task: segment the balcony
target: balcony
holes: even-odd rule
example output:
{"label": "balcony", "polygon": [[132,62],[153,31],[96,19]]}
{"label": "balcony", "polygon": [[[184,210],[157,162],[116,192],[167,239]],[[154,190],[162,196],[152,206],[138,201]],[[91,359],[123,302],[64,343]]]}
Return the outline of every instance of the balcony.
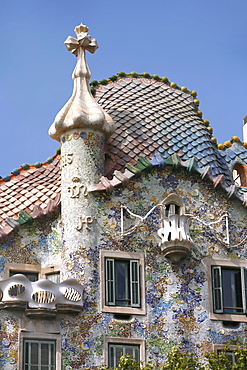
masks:
{"label": "balcony", "polygon": [[161,249],[165,256],[169,258],[174,264],[187,257],[193,245],[192,239],[190,237],[189,233],[190,215],[183,215],[174,214],[163,218],[162,223],[162,227],[158,231],[158,235],[161,239],[161,244],[160,242]]}
{"label": "balcony", "polygon": [[75,314],[80,312],[83,306],[83,293],[84,289],[82,285],[78,283],[76,279],[68,279],[58,284],[46,279],[39,280],[35,282],[30,282],[28,278],[21,274],[17,274],[0,282],[0,309],[4,309],[25,310],[26,316],[34,318],[39,318],[43,317],[48,318],[54,318],[57,313],[71,313]]}

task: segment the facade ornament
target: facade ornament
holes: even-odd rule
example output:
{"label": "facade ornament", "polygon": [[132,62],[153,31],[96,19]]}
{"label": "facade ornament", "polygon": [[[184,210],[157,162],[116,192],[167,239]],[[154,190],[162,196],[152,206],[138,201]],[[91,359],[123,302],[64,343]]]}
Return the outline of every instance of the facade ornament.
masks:
{"label": "facade ornament", "polygon": [[172,263],[178,263],[182,259],[186,258],[189,254],[191,249],[194,244],[190,236],[189,228],[191,217],[191,215],[186,215],[172,214],[167,217],[164,217],[162,221],[162,227],[156,232],[161,239],[160,247],[164,255],[169,258]]}
{"label": "facade ornament", "polygon": [[78,220],[79,224],[76,226],[76,230],[80,231],[81,230],[82,230],[84,224],[86,230],[91,230],[91,227],[89,227],[89,223],[90,225],[93,221],[93,218],[90,216],[86,216],[84,219],[82,216],[78,216]]}
{"label": "facade ornament", "polygon": [[[27,277],[21,274],[17,274],[0,282],[0,290],[2,293],[0,308],[22,307],[26,307],[27,304],[30,309],[45,309],[56,310],[57,305],[76,306],[83,307],[83,296],[84,288],[76,279],[69,279],[57,284],[47,279],[43,279],[33,282],[29,281]],[[74,310],[71,307],[71,312]]]}
{"label": "facade ornament", "polygon": [[[195,215],[186,214],[184,205],[181,199],[175,193],[171,193],[160,203],[154,206],[143,216],[138,215],[132,212],[125,206],[121,205],[121,237],[129,235],[136,231],[138,227],[142,225],[147,218],[159,207],[160,213],[160,227],[157,231],[157,234],[160,239],[159,245],[163,254],[173,263],[177,263],[188,256],[194,243],[190,235],[190,225],[191,221],[202,224],[206,228],[211,231],[219,242],[227,248],[231,247],[232,248],[242,245],[246,242],[247,236],[244,237],[237,245],[230,245],[228,219],[229,217],[227,212],[224,214],[217,220],[209,222],[205,222]],[[124,226],[124,210],[128,215],[128,217],[133,219],[134,225],[130,226],[127,230]],[[221,225],[224,230],[224,238],[222,235],[216,228]]]}

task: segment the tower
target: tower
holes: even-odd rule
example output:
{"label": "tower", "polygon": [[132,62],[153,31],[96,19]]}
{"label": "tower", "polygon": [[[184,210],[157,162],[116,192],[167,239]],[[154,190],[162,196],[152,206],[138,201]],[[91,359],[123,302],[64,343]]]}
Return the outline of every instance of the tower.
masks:
{"label": "tower", "polygon": [[[72,76],[74,83],[74,89],[71,97],[57,115],[49,131],[50,136],[61,143],[61,180],[62,184],[61,195],[62,218],[64,234],[63,235],[63,257],[64,261],[62,274],[64,278],[69,277],[78,277],[76,271],[70,262],[71,258],[71,254],[79,252],[81,246],[88,248],[93,247],[97,242],[98,228],[94,213],[94,197],[88,193],[88,185],[98,182],[104,171],[104,146],[106,141],[114,130],[114,123],[110,117],[95,101],[90,91],[89,80],[91,74],[86,62],[86,50],[93,53],[98,49],[97,41],[88,34],[88,27],[81,24],[74,29],[78,39],[69,36],[65,42],[66,48],[71,51],[77,58],[77,63]],[[87,272],[90,276],[90,267]],[[80,261],[82,267],[84,261]]]}

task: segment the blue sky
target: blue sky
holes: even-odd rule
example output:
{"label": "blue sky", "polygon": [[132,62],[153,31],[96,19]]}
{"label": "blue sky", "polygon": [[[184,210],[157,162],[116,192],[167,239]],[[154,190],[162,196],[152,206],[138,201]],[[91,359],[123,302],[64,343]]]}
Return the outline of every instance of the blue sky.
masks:
{"label": "blue sky", "polygon": [[66,50],[63,41],[70,35],[74,37],[74,27],[82,22],[90,28],[89,34],[97,39],[100,48],[92,55],[88,53],[87,58],[93,79],[100,80],[120,71],[156,74],[167,77],[178,84],[197,91],[203,118],[209,120],[219,144],[236,135],[242,139],[242,121],[247,112],[246,96],[247,76],[247,24],[246,20],[247,8],[247,0],[156,0],[150,1],[126,0],[122,1],[110,0],[2,0],[0,16],[0,57],[0,110],[1,114],[0,175],[5,176],[23,163],[33,164],[37,161],[43,162],[54,154],[59,144],[48,136],[47,132],[55,116],[71,95],[73,84],[71,77],[76,61],[76,57]]}

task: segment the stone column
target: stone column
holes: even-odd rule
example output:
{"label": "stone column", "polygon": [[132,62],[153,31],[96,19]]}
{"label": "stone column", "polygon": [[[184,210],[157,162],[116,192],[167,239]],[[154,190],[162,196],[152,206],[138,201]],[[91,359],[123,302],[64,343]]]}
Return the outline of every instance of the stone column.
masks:
{"label": "stone column", "polygon": [[114,125],[111,119],[96,102],[90,92],[89,79],[91,75],[85,59],[85,49],[93,53],[98,47],[97,42],[88,35],[88,27],[81,25],[75,28],[77,39],[69,36],[65,42],[67,49],[72,51],[78,58],[76,66],[72,76],[74,80],[74,88],[72,96],[57,115],[49,131],[50,136],[61,143],[61,162],[62,180],[61,199],[63,231],[63,256],[62,279],[71,277],[78,278],[83,270],[84,278],[90,278],[90,268],[85,269],[85,251],[96,246],[99,233],[95,212],[95,197],[88,193],[88,186],[98,182],[104,171],[104,143],[114,130]]}

